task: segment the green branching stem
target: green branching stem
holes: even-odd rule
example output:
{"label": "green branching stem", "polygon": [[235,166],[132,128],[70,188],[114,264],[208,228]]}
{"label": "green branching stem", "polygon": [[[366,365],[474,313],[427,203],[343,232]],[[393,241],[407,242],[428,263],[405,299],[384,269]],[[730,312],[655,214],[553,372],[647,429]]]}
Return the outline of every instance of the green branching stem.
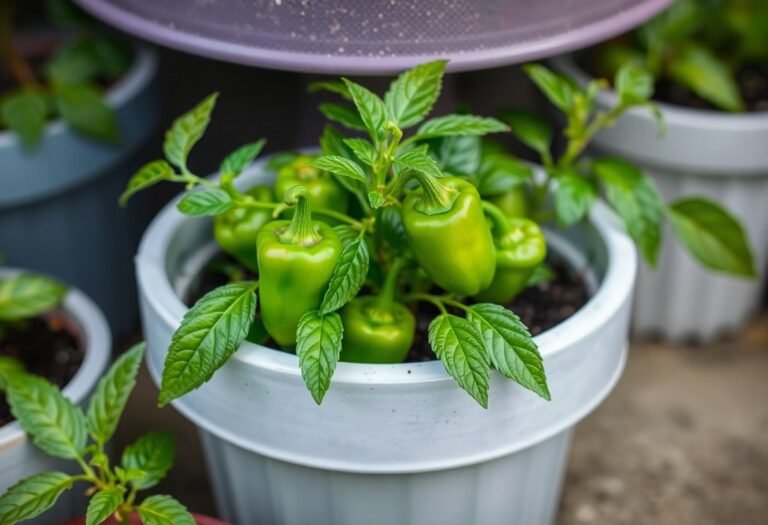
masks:
{"label": "green branching stem", "polygon": [[[597,133],[603,129],[611,126],[615,121],[627,108],[624,104],[619,104],[607,112],[598,112],[592,120],[585,126],[581,125],[583,132],[575,134],[568,134],[568,141],[565,152],[559,159],[557,164],[561,168],[570,168],[583,152],[594,136]],[[569,129],[573,129],[574,125],[573,119],[569,119]]]}
{"label": "green branching stem", "polygon": [[388,122],[385,129],[391,136],[384,150],[379,152],[378,157],[373,167],[373,176],[374,190],[378,190],[386,185],[387,177],[390,171],[394,158],[397,149],[400,144],[403,134],[402,130],[392,122]]}

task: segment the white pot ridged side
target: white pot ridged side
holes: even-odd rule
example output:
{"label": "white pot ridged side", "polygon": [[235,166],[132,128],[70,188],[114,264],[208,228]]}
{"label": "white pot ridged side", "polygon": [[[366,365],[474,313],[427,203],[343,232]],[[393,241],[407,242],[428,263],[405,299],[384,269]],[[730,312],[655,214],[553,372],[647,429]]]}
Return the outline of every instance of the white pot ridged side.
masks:
{"label": "white pot ridged side", "polygon": [[[675,341],[693,340],[705,342],[739,329],[760,304],[768,266],[768,114],[736,114],[688,109],[666,104],[659,104],[665,116],[666,133],[660,137],[655,122],[647,110],[633,109],[620,118],[615,126],[595,136],[593,152],[619,156],[635,163],[656,182],[667,203],[685,196],[703,196],[713,199],[733,213],[743,224],[754,248],[759,278],[750,280],[705,270],[682,248],[669,227],[665,232],[658,267],[654,270],[643,264],[639,269],[633,317],[633,333],[641,336],[652,335]],[[571,56],[552,61],[556,68],[584,84],[590,78],[576,64]],[[615,92],[603,92],[598,98],[598,106],[603,109],[615,105]]]}
{"label": "white pot ridged side", "polygon": [[[636,270],[636,255],[631,242],[602,204],[592,211],[590,222],[551,237],[553,250],[562,254],[597,286],[593,298],[571,318],[536,338],[542,352],[553,400],[548,403],[493,371],[491,377],[489,410],[482,409],[446,375],[441,362],[374,365],[339,363],[322,407],[315,405],[301,379],[296,356],[246,342],[206,385],[174,402],[174,406],[200,428],[220,513],[233,523],[255,523],[356,525],[360,523],[425,523],[494,525],[505,523],[548,525],[554,519],[571,428],[603,400],[620,376],[626,358],[631,297]],[[159,214],[145,234],[136,262],[150,373],[158,380],[172,335],[187,309],[177,295],[196,277],[211,247],[210,221],[182,216],[172,203]],[[242,186],[270,181],[259,163],[242,175]]]}
{"label": "white pot ridged side", "polygon": [[[84,404],[105,370],[111,356],[111,335],[103,314],[90,299],[78,290],[70,289],[62,308],[78,329],[85,348],[85,356],[83,362],[75,375],[63,390],[64,395],[76,403]],[[4,493],[10,487],[19,481],[36,473],[55,470],[74,473],[79,469],[74,462],[53,458],[43,453],[34,445],[18,423],[14,422],[0,427],[0,493]],[[47,525],[59,523],[70,518],[83,515],[87,503],[81,483],[63,494],[56,505],[42,516],[27,522],[32,525]],[[15,274],[18,270],[0,267],[0,279]]]}

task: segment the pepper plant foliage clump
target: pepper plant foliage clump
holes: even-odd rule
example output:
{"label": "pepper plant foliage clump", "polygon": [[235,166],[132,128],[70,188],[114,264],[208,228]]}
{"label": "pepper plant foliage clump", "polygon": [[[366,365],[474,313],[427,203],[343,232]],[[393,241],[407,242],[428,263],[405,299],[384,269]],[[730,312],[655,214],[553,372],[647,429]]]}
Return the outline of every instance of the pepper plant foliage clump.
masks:
{"label": "pepper plant foliage clump", "polygon": [[152,495],[138,503],[137,492],[154,486],[163,478],[172,465],[175,453],[172,435],[165,432],[154,432],[144,435],[124,450],[119,465],[112,465],[105,447],[115,431],[129,396],[135,385],[136,377],[144,351],[144,345],[140,344],[123,354],[100,381],[85,412],[63,395],[58,388],[43,378],[25,373],[18,362],[6,357],[0,357],[0,389],[4,389],[13,414],[35,445],[48,455],[77,462],[83,472],[73,475],[58,471],[38,473],[13,485],[0,498],[0,524],[9,525],[33,518],[53,506],[62,493],[80,482],[88,484],[87,494],[91,497],[86,514],[86,525],[98,525],[113,516],[121,523],[131,523],[130,517],[135,511],[145,525],[194,525],[195,521],[183,505],[168,495]]}

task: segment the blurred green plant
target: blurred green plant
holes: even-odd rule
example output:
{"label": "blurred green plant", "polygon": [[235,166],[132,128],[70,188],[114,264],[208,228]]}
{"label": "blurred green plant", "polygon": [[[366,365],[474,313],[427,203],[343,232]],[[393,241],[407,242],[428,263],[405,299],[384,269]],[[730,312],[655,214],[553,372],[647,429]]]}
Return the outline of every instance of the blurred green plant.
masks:
{"label": "blurred green plant", "polygon": [[684,87],[700,98],[720,109],[728,111],[744,111],[746,107],[736,76],[744,67],[765,67],[768,63],[768,2],[764,0],[677,0],[670,8],[632,33],[601,45],[597,49],[595,65],[598,75],[612,76],[623,64],[633,63],[645,66],[657,81],[665,80]]}
{"label": "blurred green plant", "polygon": [[126,42],[110,35],[68,0],[47,0],[45,9],[48,21],[65,35],[56,49],[47,57],[25,56],[18,44],[13,22],[26,10],[34,5],[14,0],[0,0],[0,75],[6,69],[10,79],[10,85],[7,89],[0,87],[0,124],[16,134],[25,146],[32,148],[39,144],[49,118],[60,118],[79,132],[91,137],[110,142],[119,140],[119,131],[115,111],[103,100],[104,85],[108,85],[126,71],[132,61],[132,50]]}

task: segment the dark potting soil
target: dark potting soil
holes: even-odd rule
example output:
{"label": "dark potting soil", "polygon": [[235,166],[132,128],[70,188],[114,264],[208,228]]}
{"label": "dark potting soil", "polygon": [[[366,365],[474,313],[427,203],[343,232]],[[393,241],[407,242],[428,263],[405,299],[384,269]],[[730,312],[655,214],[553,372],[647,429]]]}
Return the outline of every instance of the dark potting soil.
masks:
{"label": "dark potting soil", "polygon": [[[564,260],[556,256],[550,256],[547,261],[556,276],[550,281],[541,283],[527,289],[505,307],[517,314],[530,331],[532,335],[536,335],[557,325],[578,311],[589,300],[589,291],[582,275],[567,265]],[[207,293],[233,280],[244,280],[258,279],[254,273],[244,269],[231,257],[220,252],[213,257],[204,269],[197,283],[188,291],[185,303],[190,306]],[[428,343],[427,334],[429,323],[439,313],[434,306],[421,302],[416,309],[417,327],[414,343],[405,362],[422,362],[437,359]],[[267,347],[279,348],[273,340],[264,343]]]}
{"label": "dark potting soil", "polygon": [[[22,362],[27,371],[44,377],[60,387],[64,387],[74,376],[84,360],[84,350],[81,342],[62,314],[52,313],[28,320],[20,324],[9,327],[0,341],[0,355],[14,358]],[[0,392],[0,427],[14,419],[4,395]]]}

